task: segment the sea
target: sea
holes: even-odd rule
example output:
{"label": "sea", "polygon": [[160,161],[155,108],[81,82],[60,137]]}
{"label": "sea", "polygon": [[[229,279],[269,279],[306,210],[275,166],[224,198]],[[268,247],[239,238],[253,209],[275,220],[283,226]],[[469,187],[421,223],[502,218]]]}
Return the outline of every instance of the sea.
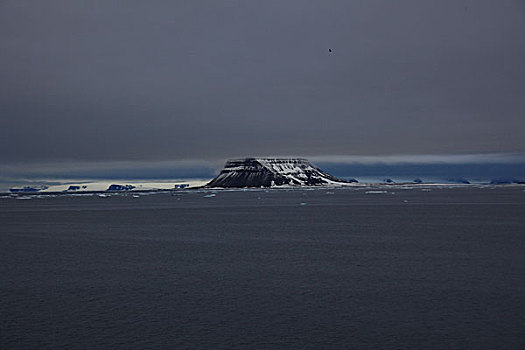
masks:
{"label": "sea", "polygon": [[169,193],[144,193],[0,197],[0,349],[525,349],[525,186],[406,187],[380,186],[367,188],[330,188],[275,190],[185,190]]}

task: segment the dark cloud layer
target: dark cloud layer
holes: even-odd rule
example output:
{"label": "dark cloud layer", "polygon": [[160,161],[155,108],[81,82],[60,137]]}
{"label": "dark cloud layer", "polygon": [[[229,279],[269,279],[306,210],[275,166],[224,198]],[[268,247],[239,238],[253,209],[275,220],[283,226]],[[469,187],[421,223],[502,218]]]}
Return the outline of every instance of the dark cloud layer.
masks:
{"label": "dark cloud layer", "polygon": [[14,1],[0,2],[0,110],[2,129],[0,160],[4,163],[38,161],[124,161],[212,159],[249,155],[347,155],[524,152],[525,118],[525,7],[522,1],[120,1]]}

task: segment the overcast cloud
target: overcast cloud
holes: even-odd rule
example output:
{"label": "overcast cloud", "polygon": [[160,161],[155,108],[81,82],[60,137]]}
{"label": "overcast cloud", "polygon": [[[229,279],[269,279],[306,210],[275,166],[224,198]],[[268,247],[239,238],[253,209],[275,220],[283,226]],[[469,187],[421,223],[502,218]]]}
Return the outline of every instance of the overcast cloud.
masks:
{"label": "overcast cloud", "polygon": [[22,162],[174,161],[191,160],[217,161],[225,158],[256,155],[349,156],[523,153],[525,149],[525,8],[524,1],[418,1],[131,1],[13,0],[0,2],[0,113],[2,125],[0,160],[3,165]]}

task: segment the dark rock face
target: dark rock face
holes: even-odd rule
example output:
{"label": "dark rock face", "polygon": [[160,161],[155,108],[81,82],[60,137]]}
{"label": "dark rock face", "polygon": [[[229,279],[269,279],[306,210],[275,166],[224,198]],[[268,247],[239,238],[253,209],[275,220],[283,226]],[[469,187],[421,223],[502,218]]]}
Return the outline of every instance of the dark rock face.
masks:
{"label": "dark rock face", "polygon": [[344,184],[349,182],[337,178],[324,172],[313,166],[306,159],[253,158],[228,160],[225,166],[219,175],[205,186],[208,187],[238,188],[251,187],[268,187],[288,185],[295,186],[339,185]]}
{"label": "dark rock face", "polygon": [[127,191],[131,190],[136,187],[132,185],[127,185],[111,184],[106,191]]}

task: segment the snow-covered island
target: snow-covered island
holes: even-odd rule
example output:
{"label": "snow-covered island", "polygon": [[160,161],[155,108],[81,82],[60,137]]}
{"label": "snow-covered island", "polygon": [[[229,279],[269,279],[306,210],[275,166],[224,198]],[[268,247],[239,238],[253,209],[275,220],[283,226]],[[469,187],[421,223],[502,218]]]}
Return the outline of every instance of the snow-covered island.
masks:
{"label": "snow-covered island", "polygon": [[310,164],[308,160],[299,158],[245,158],[228,160],[219,175],[204,186],[206,187],[217,188],[250,188],[292,186],[340,186],[349,185],[353,182],[340,179],[324,172],[318,168]]}

